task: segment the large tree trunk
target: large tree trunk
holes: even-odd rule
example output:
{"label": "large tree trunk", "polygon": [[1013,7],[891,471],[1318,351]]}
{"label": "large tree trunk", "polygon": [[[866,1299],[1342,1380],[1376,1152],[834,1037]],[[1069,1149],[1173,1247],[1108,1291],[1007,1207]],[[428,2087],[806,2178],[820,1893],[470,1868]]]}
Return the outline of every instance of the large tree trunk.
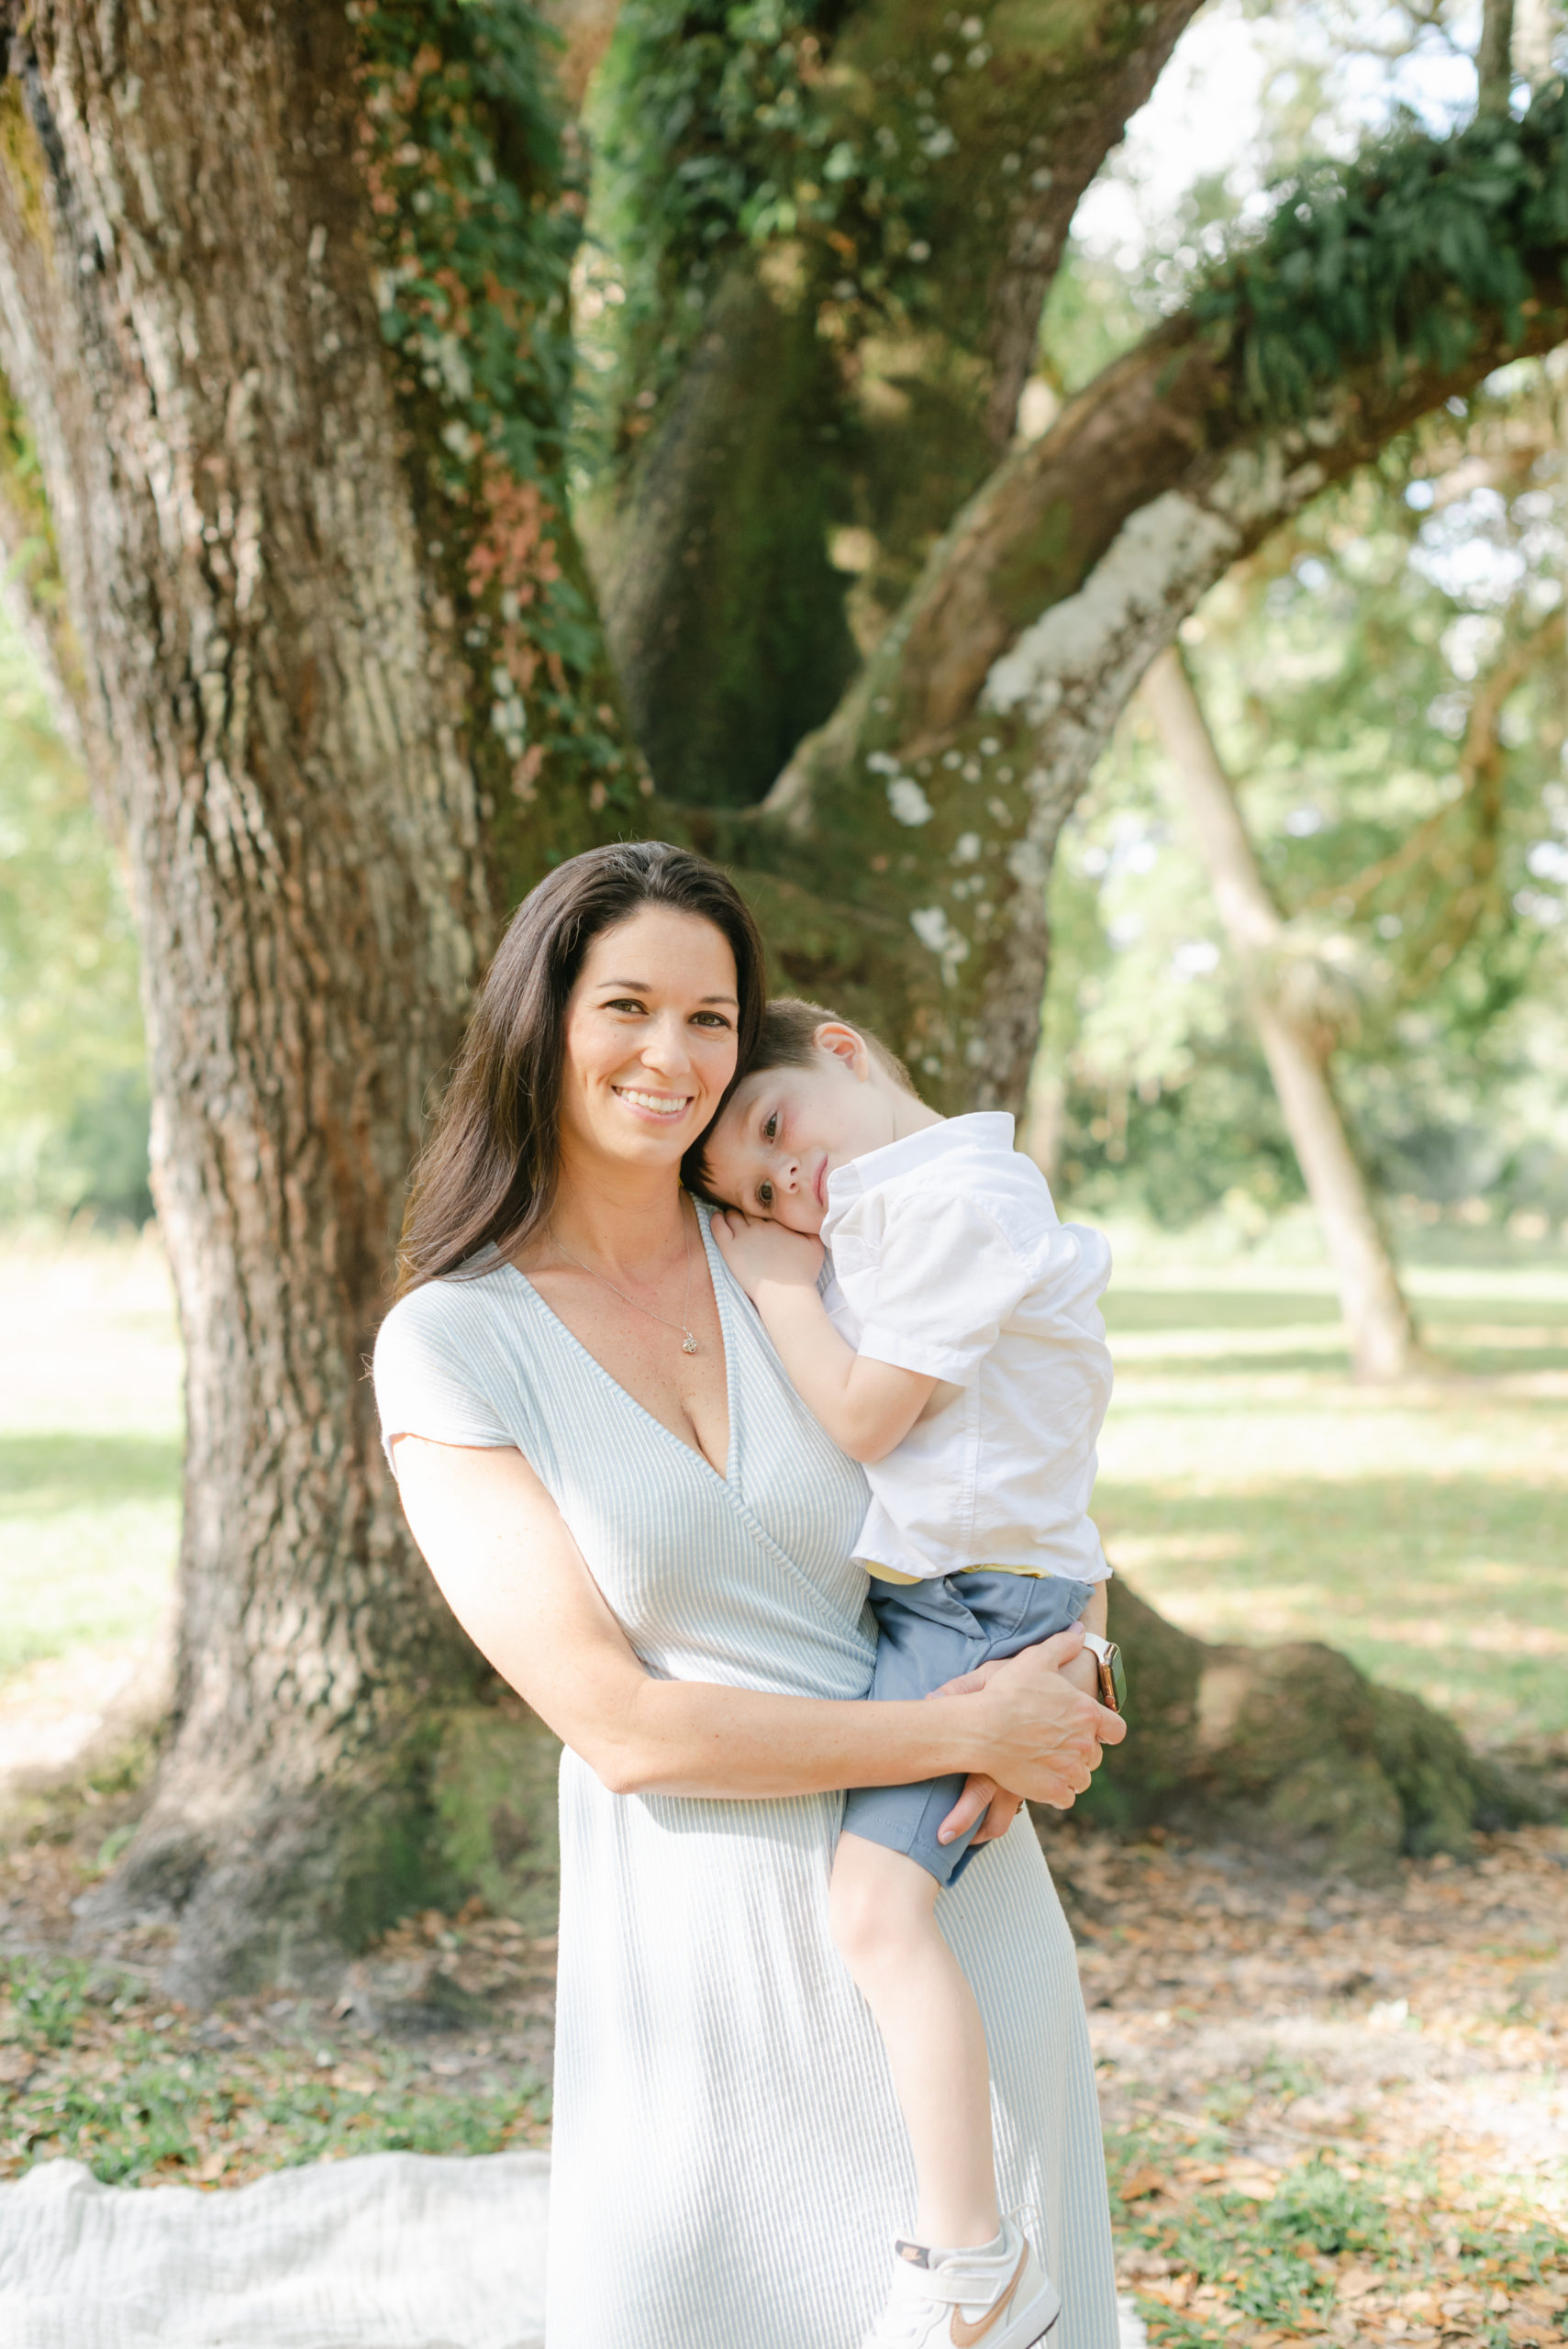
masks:
{"label": "large tree trunk", "polygon": [[471,686],[451,601],[424,559],[373,302],[355,137],[356,61],[343,11],[221,1],[117,13],[68,1],[32,9],[13,47],[0,182],[0,354],[33,429],[58,545],[101,797],[125,852],[140,934],[154,1099],[154,1184],[186,1342],[188,1439],[174,1733],[138,1845],[102,1903],[103,1921],[183,1909],[178,1983],[189,1990],[309,1972],[343,1937],[409,1895],[392,1861],[418,1839],[386,1756],[417,1713],[473,1690],[476,1667],[412,1546],[380,1454],[366,1361],[385,1301],[405,1183],[429,1085],[450,1051],[494,922],[473,766],[464,749]]}
{"label": "large tree trunk", "polygon": [[1262,879],[1236,799],[1179,651],[1171,645],[1151,662],[1141,689],[1168,759],[1173,785],[1206,868],[1217,909],[1240,974],[1246,1007],[1265,1054],[1290,1139],[1324,1230],[1358,1375],[1370,1380],[1397,1380],[1409,1368],[1416,1343],[1414,1326],[1364,1174],[1356,1159],[1333,1088],[1329,1062],[1333,1032],[1292,962],[1287,929]]}

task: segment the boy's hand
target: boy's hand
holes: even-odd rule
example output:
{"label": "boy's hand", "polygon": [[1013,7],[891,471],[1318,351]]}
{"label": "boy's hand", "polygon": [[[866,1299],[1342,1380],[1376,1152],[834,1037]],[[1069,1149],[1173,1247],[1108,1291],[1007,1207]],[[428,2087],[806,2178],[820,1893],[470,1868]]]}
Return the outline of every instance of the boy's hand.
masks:
{"label": "boy's hand", "polygon": [[760,1292],[769,1287],[816,1288],[825,1254],[818,1240],[792,1230],[770,1219],[749,1218],[736,1209],[717,1211],[710,1221],[714,1236],[726,1263],[753,1304],[759,1302]]}

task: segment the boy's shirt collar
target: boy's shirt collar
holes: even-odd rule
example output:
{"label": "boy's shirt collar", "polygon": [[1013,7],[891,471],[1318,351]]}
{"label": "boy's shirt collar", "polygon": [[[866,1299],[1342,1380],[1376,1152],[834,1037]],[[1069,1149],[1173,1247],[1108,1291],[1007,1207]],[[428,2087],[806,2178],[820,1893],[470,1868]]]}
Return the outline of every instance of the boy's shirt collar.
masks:
{"label": "boy's shirt collar", "polygon": [[840,1215],[853,1200],[884,1183],[966,1147],[1011,1152],[1014,1147],[1015,1118],[1008,1112],[976,1112],[945,1119],[848,1162],[829,1175],[827,1187],[828,1218]]}

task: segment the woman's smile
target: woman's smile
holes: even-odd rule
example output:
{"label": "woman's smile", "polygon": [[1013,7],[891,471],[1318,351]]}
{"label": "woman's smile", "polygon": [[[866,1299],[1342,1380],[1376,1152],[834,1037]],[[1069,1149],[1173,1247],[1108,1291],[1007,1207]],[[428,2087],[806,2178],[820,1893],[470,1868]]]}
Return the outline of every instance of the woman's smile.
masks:
{"label": "woman's smile", "polygon": [[689,1094],[656,1092],[641,1087],[617,1084],[611,1087],[619,1098],[634,1110],[654,1117],[662,1122],[673,1122],[684,1116],[694,1097]]}

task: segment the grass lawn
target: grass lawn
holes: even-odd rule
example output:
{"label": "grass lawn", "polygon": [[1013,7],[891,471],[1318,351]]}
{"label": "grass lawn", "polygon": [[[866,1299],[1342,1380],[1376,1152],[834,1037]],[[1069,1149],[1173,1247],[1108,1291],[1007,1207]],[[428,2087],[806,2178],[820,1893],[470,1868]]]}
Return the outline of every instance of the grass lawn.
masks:
{"label": "grass lawn", "polygon": [[138,1639],[159,1620],[168,1599],[178,1527],[179,1442],[177,1437],[50,1434],[0,1434],[0,1684],[30,1664],[83,1647],[103,1647]]}
{"label": "grass lawn", "polygon": [[1407,1275],[1431,1368],[1405,1387],[1385,1393],[1352,1383],[1335,1302],[1325,1275],[1261,1265],[1195,1277],[1180,1265],[1133,1262],[1114,1284],[1106,1308],[1118,1364],[1118,1387],[1103,1444],[1095,1511],[1111,1559],[1161,1610],[1199,1634],[1232,1639],[1324,1638],[1347,1650],[1364,1669],[1451,1711],[1478,1741],[1558,1739],[1568,1732],[1568,1277],[1560,1257],[1529,1265],[1413,1266]]}
{"label": "grass lawn", "polygon": [[[1493,1264],[1455,1253],[1468,1236],[1443,1232],[1447,1261],[1416,1261],[1407,1275],[1432,1369],[1394,1394],[1353,1385],[1330,1282],[1319,1267],[1258,1258],[1205,1266],[1172,1241],[1122,1246],[1107,1307],[1118,1380],[1102,1448],[1096,1512],[1112,1559],[1152,1602],[1195,1632],[1228,1638],[1327,1637],[1369,1670],[1453,1711],[1472,1735],[1488,1742],[1568,1735],[1568,1258],[1548,1252]],[[179,1348],[166,1273],[150,1234],[143,1241],[19,1241],[0,1252],[0,1302],[13,1342],[0,1369],[0,1695],[34,1662],[149,1638],[168,1607],[178,1533]]]}
{"label": "grass lawn", "polygon": [[182,1364],[168,1274],[152,1234],[140,1241],[32,1237],[0,1248],[0,1308],[9,1341],[0,1365],[0,1696],[28,1666],[83,1650],[110,1651],[150,1639],[169,1609],[178,1542]]}

